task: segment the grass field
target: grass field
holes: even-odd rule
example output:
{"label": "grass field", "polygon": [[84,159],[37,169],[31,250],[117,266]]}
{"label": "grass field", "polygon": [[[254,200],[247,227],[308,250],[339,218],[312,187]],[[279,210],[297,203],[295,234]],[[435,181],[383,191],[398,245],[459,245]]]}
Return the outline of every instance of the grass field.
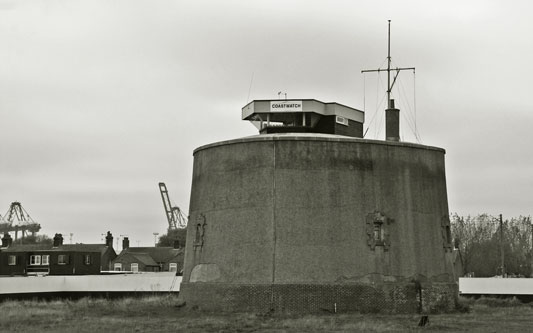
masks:
{"label": "grass field", "polygon": [[77,301],[6,301],[0,304],[0,332],[32,332],[36,331],[55,332],[286,332],[402,332],[406,331],[451,332],[463,331],[476,332],[525,332],[533,330],[533,307],[515,300],[484,299],[476,300],[462,300],[464,307],[469,308],[468,312],[429,315],[429,326],[417,327],[420,315],[335,314],[311,315],[219,314],[196,311],[183,307],[179,307],[175,296],[159,296],[155,297],[133,298],[110,300],[85,298]]}

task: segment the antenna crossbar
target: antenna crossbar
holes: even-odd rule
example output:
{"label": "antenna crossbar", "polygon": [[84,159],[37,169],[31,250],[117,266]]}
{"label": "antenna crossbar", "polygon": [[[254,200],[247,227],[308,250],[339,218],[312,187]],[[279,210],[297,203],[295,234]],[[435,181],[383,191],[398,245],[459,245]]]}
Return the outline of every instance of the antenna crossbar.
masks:
{"label": "antenna crossbar", "polygon": [[415,70],[415,67],[410,67],[406,68],[398,68],[384,69],[366,70],[362,70],[361,73],[370,72],[377,72],[392,71],[410,70]]}
{"label": "antenna crossbar", "polygon": [[[387,104],[389,108],[392,107],[391,99],[390,97],[392,89],[401,70],[411,70],[415,71],[415,67],[399,68],[391,68],[390,42],[390,24],[391,20],[388,20],[388,48],[387,65],[386,69],[362,70],[361,73],[372,72],[387,72],[387,79],[388,77],[387,84]],[[397,71],[391,84],[391,71]]]}

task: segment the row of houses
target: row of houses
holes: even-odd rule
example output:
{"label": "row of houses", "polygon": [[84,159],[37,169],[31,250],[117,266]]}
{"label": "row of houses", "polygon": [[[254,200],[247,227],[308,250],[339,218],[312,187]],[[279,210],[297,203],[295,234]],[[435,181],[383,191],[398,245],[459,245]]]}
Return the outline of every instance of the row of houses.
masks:
{"label": "row of houses", "polygon": [[184,250],[177,242],[174,247],[130,247],[128,237],[123,238],[123,249],[118,255],[113,248],[113,235],[108,231],[104,243],[100,244],[63,244],[63,238],[61,234],[55,234],[52,245],[46,244],[13,244],[13,240],[9,233],[5,233],[2,238],[2,245],[0,249],[0,276],[37,275],[95,275],[111,271],[144,272],[151,272],[172,271],[178,274],[182,271]]}

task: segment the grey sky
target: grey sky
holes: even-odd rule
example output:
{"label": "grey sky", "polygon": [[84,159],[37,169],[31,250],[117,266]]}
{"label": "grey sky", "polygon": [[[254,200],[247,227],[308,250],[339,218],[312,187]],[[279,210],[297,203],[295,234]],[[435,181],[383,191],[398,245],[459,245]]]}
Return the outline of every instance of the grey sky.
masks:
{"label": "grey sky", "polygon": [[[530,18],[533,5],[525,1],[374,1],[148,1],[0,0],[0,214],[4,214],[11,202],[17,199],[42,226],[42,232],[52,236],[55,232],[72,233],[74,242],[100,242],[101,234],[109,230],[116,236],[129,235],[133,245],[153,243],[153,232],[164,233],[167,226],[157,186],[158,181],[166,182],[172,201],[187,212],[191,182],[193,149],[210,142],[257,134],[254,126],[240,120],[240,108],[246,104],[250,86],[250,99],[277,98],[277,91],[287,92],[289,98],[311,98],[342,103],[366,111],[367,123],[372,119],[383,92],[376,74],[361,75],[361,69],[374,69],[385,63],[388,19],[392,20],[392,56],[394,66],[416,67],[416,120],[422,143],[445,148],[450,211],[462,214],[501,213],[507,216],[531,215],[533,179],[531,151],[533,114],[529,80],[533,70],[526,62],[533,57],[533,22]],[[399,76],[406,94],[396,94],[403,116],[414,115],[413,75],[406,71]],[[416,141],[404,118],[402,128],[405,141]],[[374,138],[382,110],[370,125],[369,138]]]}

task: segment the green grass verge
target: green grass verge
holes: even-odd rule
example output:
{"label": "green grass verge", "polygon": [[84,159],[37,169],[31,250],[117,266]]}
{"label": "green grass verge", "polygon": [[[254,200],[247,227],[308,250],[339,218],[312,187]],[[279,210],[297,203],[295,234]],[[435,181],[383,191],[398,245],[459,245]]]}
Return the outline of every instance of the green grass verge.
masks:
{"label": "green grass verge", "polygon": [[440,332],[509,332],[530,331],[533,324],[533,307],[514,299],[496,299],[482,298],[477,300],[460,299],[462,312],[447,314],[429,315],[429,326],[417,327],[420,315],[344,314],[303,315],[278,315],[242,313],[230,314],[206,313],[179,306],[176,296],[155,296],[140,298],[128,298],[112,300],[85,298],[75,301],[64,300],[47,302],[35,301],[6,301],[0,304],[0,312],[2,316],[0,323],[0,331],[21,332],[96,332],[100,331],[119,332],[392,332],[415,331]]}

